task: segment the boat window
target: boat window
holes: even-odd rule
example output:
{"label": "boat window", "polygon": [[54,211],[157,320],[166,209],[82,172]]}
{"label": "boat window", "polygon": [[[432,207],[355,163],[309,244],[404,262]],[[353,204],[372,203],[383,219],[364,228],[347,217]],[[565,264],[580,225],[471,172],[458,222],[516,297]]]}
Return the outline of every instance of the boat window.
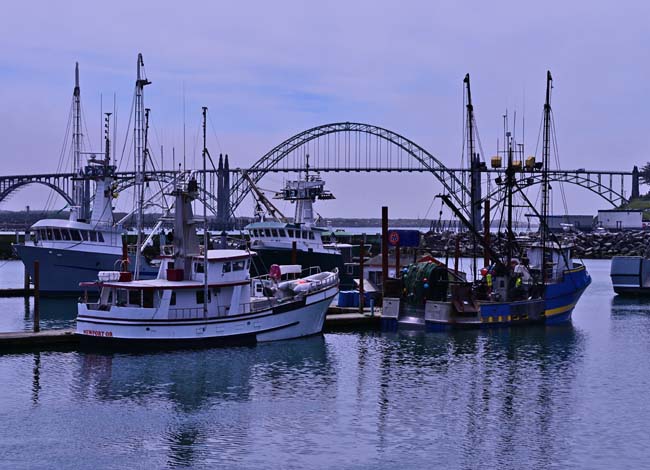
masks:
{"label": "boat window", "polygon": [[140,290],[128,290],[128,303],[132,305],[136,305],[141,306],[142,295],[142,291]]}
{"label": "boat window", "polygon": [[270,229],[265,229],[265,236],[267,237],[271,237],[271,233]]}
{"label": "boat window", "polygon": [[232,270],[231,262],[224,262],[223,267],[223,271],[221,272],[226,273],[231,272]]}
{"label": "boat window", "polygon": [[176,292],[172,291],[171,293],[170,302],[170,306],[175,306],[176,304]]}
{"label": "boat window", "polygon": [[82,239],[85,241],[89,241],[88,232],[87,230],[81,230]]}
{"label": "boat window", "polygon": [[288,235],[291,238],[295,237],[294,236],[294,230],[292,229],[287,229]]}
{"label": "boat window", "polygon": [[200,262],[196,262],[198,263],[195,263],[195,272],[198,273],[203,273],[205,272],[204,267],[204,263]]}
{"label": "boat window", "polygon": [[111,305],[113,302],[113,289],[110,289],[108,294],[106,303],[109,305]]}
{"label": "boat window", "polygon": [[279,236],[278,231],[277,229],[272,229],[272,233],[273,237],[277,237],[276,238]]}
{"label": "boat window", "polygon": [[301,233],[301,237],[304,239],[307,239],[308,237],[308,233],[306,231],[302,231]]}
{"label": "boat window", "polygon": [[313,232],[309,232],[309,239],[314,240],[314,234]]}
{"label": "boat window", "polygon": [[251,237],[257,237],[257,231],[255,229],[251,229],[250,232]]}
{"label": "boat window", "polygon": [[57,240],[61,240],[61,231],[60,233],[59,229],[53,228],[55,229],[52,229],[54,235],[54,239]]}
{"label": "boat window", "polygon": [[[204,302],[204,290],[197,290],[196,293],[196,303],[199,304],[203,304]],[[211,293],[208,289],[208,303],[212,302],[211,301]]]}
{"label": "boat window", "polygon": [[95,231],[90,231],[90,241],[95,242],[97,241],[97,232]]}
{"label": "boat window", "polygon": [[98,241],[102,243],[104,242],[104,238],[102,232],[99,232],[97,233],[98,237]]}
{"label": "boat window", "polygon": [[77,241],[81,241],[81,236],[79,231],[74,229],[72,230],[71,231],[71,236],[72,240]]}
{"label": "boat window", "polygon": [[281,237],[286,238],[286,233],[284,229],[279,229],[280,238]]}
{"label": "boat window", "polygon": [[71,238],[70,233],[68,229],[61,229],[62,239],[66,241],[69,241]]}
{"label": "boat window", "polygon": [[117,300],[116,305],[121,306],[123,306],[127,304],[128,296],[128,291],[125,289],[118,289],[117,292]]}
{"label": "boat window", "polygon": [[239,260],[233,262],[233,270],[236,271],[244,270],[245,268],[245,260]]}
{"label": "boat window", "polygon": [[40,230],[39,232],[39,236],[41,240],[47,240],[47,231],[45,230]]}
{"label": "boat window", "polygon": [[246,265],[245,269],[248,270],[249,270],[250,266],[250,259],[247,259],[246,261]]}
{"label": "boat window", "polygon": [[154,291],[151,289],[147,289],[142,291],[143,305],[143,307],[148,308],[153,308],[154,306]]}

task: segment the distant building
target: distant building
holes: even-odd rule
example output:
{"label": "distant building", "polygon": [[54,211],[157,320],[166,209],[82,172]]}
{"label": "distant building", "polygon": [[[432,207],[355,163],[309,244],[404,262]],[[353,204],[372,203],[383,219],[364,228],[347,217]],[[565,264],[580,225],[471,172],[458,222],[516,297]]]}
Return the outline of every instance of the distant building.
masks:
{"label": "distant building", "polygon": [[592,215],[572,215],[569,214],[565,215],[554,215],[548,216],[547,221],[550,231],[557,232],[565,230],[588,231],[592,230],[597,219]]}
{"label": "distant building", "polygon": [[631,210],[614,210],[599,210],[597,218],[599,226],[611,230],[638,230],[643,229],[643,210],[639,209]]}

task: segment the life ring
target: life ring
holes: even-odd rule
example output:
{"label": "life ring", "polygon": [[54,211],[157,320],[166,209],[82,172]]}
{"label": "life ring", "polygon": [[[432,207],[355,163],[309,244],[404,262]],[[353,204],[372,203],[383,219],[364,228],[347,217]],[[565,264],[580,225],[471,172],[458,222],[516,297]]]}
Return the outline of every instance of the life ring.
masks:
{"label": "life ring", "polygon": [[400,238],[400,236],[398,232],[394,231],[392,233],[391,231],[388,237],[389,243],[394,246],[399,244]]}

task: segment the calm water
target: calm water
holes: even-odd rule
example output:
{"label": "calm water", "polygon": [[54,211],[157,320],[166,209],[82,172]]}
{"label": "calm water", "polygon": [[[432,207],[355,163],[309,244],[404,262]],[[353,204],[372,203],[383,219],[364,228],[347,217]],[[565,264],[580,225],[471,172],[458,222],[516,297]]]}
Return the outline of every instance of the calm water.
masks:
{"label": "calm water", "polygon": [[[54,352],[0,355],[0,466],[8,468],[373,468],[639,468],[647,466],[650,450],[650,399],[650,304],[615,302],[609,283],[607,261],[587,262],[594,281],[575,310],[573,326],[445,334],[338,334],[253,347],[136,355],[123,354],[105,355]],[[23,299],[0,299],[0,330],[30,327]],[[52,304],[44,320],[53,326],[71,324],[75,301]]]}

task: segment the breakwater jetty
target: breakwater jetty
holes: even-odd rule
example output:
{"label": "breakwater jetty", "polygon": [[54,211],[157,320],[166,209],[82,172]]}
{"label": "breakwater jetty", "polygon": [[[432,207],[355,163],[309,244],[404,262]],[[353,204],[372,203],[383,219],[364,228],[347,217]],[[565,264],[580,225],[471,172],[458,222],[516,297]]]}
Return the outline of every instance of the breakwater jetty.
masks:
{"label": "breakwater jetty", "polygon": [[[561,233],[556,235],[563,245],[574,245],[573,253],[576,257],[590,259],[608,259],[618,255],[637,256],[643,256],[650,255],[650,231],[620,231],[618,232],[595,232]],[[474,245],[470,233],[442,232],[429,232],[423,236],[423,247],[433,255],[442,259],[446,257],[453,258],[455,254],[457,239],[460,256],[469,257],[474,253]],[[497,250],[503,247],[506,237],[504,232],[491,233],[492,243],[496,245]],[[523,242],[531,243],[540,240],[537,233],[520,232],[517,237]],[[481,246],[477,246],[476,251],[477,256],[482,256]]]}

